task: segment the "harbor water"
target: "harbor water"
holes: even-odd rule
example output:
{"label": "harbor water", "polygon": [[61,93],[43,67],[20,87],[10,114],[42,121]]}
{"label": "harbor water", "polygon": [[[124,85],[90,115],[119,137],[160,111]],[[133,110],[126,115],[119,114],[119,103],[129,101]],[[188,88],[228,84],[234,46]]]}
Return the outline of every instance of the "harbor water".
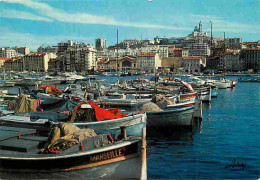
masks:
{"label": "harbor water", "polygon": [[[148,173],[148,179],[223,179],[256,179],[260,177],[260,87],[260,83],[240,82],[232,89],[220,89],[218,98],[213,98],[210,104],[203,104],[203,121],[195,122],[192,129],[171,129],[149,132],[147,137],[148,143],[147,155]],[[107,79],[106,83],[111,82],[115,83],[117,77],[97,77]],[[120,77],[120,79],[126,80],[131,79],[135,79],[138,77]],[[11,91],[18,89],[10,88]],[[234,77],[237,79],[240,77]]]}
{"label": "harbor water", "polygon": [[203,114],[204,118],[202,122],[197,124],[192,130],[181,130],[178,132],[169,132],[150,138],[147,151],[148,155],[148,178],[153,179],[210,179],[214,178],[219,179],[256,179],[260,177],[260,112],[260,85],[257,83],[238,83],[234,89],[227,89],[219,90],[219,96],[213,99],[211,104],[203,104]]}

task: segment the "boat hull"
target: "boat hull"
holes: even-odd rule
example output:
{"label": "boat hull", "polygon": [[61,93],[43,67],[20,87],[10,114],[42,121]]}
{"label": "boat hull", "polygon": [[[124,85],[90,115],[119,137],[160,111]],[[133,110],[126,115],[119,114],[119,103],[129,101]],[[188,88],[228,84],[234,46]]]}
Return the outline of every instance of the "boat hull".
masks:
{"label": "boat hull", "polygon": [[194,112],[194,106],[190,106],[190,107],[181,108],[176,110],[177,109],[166,109],[165,111],[157,112],[147,112],[147,128],[156,127],[166,127],[170,128],[179,127],[191,127],[192,125],[192,120]]}
{"label": "boat hull", "polygon": [[217,97],[218,96],[218,92],[216,88],[212,89],[211,93],[211,97]]}
{"label": "boat hull", "polygon": [[218,88],[221,89],[226,89],[231,85],[229,83],[223,82],[217,82],[215,83]]}
{"label": "boat hull", "polygon": [[[120,134],[121,132],[121,127],[126,127],[127,136],[128,135],[137,137],[142,135],[142,128],[146,126],[146,121],[147,117],[146,114],[138,114],[134,115],[134,114],[123,118],[108,120],[93,122],[75,122],[74,124],[79,127],[82,128],[90,128],[95,130],[95,132],[100,133],[107,133]],[[48,120],[41,122],[31,122],[28,116],[28,120],[23,120],[21,117],[17,116],[5,116],[7,117],[2,117],[1,116],[0,121],[13,126],[18,127],[32,128],[42,130],[44,129],[49,130],[49,127],[46,126],[46,121]],[[57,124],[60,122],[55,122],[51,121],[52,124]]]}
{"label": "boat hull", "polygon": [[40,99],[45,101],[41,104],[44,105],[48,105],[55,104],[63,100],[63,98],[56,97],[50,96],[52,95],[47,95],[40,93],[37,94],[37,95],[39,98]]}
{"label": "boat hull", "polygon": [[198,99],[203,102],[211,102],[211,90],[203,92],[202,92],[198,94]]}
{"label": "boat hull", "polygon": [[120,134],[121,132],[121,128],[119,127],[126,127],[126,129],[127,135],[134,136],[141,136],[142,134],[142,128],[146,126],[146,122],[147,118],[146,114],[136,114],[138,115],[134,115],[118,119],[112,120],[107,120],[99,122],[81,123],[73,123],[77,126],[81,128],[90,128],[95,130],[95,132],[100,133],[105,133]]}
{"label": "boat hull", "polygon": [[133,100],[120,100],[106,99],[102,99],[99,103],[101,105],[112,106],[116,106],[116,107],[118,106],[121,107],[119,106],[123,107],[121,106],[126,107],[133,107],[144,104],[151,101],[151,99],[147,99]]}
{"label": "boat hull", "polygon": [[198,93],[194,92],[192,93],[180,94],[180,102],[184,102],[191,101],[193,100],[194,102],[197,94]]}
{"label": "boat hull", "polygon": [[2,156],[0,160],[1,165],[0,170],[0,178],[3,179],[7,178],[32,179],[44,179],[77,178],[113,178],[117,179],[126,178],[140,178],[142,164],[141,151],[141,141],[136,141],[132,142],[126,142],[115,146],[113,145],[109,147],[102,148],[98,150],[90,150],[88,153],[88,150],[73,154],[43,155],[38,155],[38,157],[7,157]]}

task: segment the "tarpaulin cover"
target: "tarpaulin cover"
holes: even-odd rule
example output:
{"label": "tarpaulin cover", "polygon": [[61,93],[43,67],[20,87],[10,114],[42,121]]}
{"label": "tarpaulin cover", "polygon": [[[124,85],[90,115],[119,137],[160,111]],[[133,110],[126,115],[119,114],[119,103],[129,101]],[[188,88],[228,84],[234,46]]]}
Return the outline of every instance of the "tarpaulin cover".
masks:
{"label": "tarpaulin cover", "polygon": [[12,110],[17,112],[15,113],[31,112],[35,112],[40,109],[37,108],[42,104],[43,100],[37,100],[28,98],[26,95],[22,95],[22,96],[17,98],[14,100],[9,102],[8,105],[8,110]]}
{"label": "tarpaulin cover", "polygon": [[[126,116],[128,114],[122,114],[118,108],[114,108],[106,110],[107,109],[101,108],[96,104],[93,102],[87,102],[87,104],[92,105],[90,106],[94,109],[95,113],[95,114],[97,121],[100,121],[112,119],[116,119],[121,118]],[[78,109],[81,105],[85,103],[86,102],[82,102],[78,104],[74,109],[74,110]]]}
{"label": "tarpaulin cover", "polygon": [[37,88],[41,89],[46,90],[47,87],[48,89],[48,91],[46,91],[50,94],[62,94],[62,93],[58,87],[52,86],[47,86],[49,85],[45,86],[40,86]]}
{"label": "tarpaulin cover", "polygon": [[190,90],[190,92],[194,92],[194,90],[191,85],[183,81],[181,81],[182,84]]}

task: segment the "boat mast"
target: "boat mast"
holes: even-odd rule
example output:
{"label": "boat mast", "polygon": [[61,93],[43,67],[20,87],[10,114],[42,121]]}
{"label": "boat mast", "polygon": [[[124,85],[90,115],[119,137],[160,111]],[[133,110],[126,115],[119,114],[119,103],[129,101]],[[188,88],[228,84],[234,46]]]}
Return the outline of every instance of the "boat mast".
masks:
{"label": "boat mast", "polygon": [[224,57],[223,55],[224,59],[224,64],[223,62],[224,66],[223,69],[224,67],[224,78],[225,76],[226,67],[225,64],[225,59],[226,47],[225,38],[226,40],[225,35],[225,31],[224,34]]}
{"label": "boat mast", "polygon": [[211,64],[211,78],[212,78],[213,64],[212,66],[213,54],[213,50],[212,45],[213,41],[212,30],[212,21],[210,21],[211,27],[211,47],[210,48],[211,52],[210,50],[211,58],[211,62],[210,60]]}
{"label": "boat mast", "polygon": [[117,79],[117,87],[118,89],[117,90],[119,91],[119,85],[118,72],[118,28],[117,31],[117,46],[116,44],[117,54],[116,65]]}

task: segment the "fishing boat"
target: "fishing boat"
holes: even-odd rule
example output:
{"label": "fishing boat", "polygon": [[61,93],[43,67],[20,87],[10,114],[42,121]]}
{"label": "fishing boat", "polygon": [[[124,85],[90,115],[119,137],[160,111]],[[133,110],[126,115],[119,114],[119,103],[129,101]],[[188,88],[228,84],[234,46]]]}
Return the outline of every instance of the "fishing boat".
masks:
{"label": "fishing boat", "polygon": [[194,101],[197,95],[197,92],[189,92],[187,93],[181,93],[180,96],[180,102],[186,102],[192,100]]}
{"label": "fishing boat", "polygon": [[203,102],[211,102],[211,87],[206,87],[202,88],[199,88],[198,91],[198,100],[202,101]]}
{"label": "fishing boat", "polygon": [[[84,101],[76,106],[71,104],[66,104],[63,106],[73,106],[73,112],[72,116],[69,116],[65,113],[71,113],[67,111],[57,112],[53,111],[39,112],[29,112],[12,115],[0,117],[0,122],[4,122],[5,124],[16,125],[20,127],[25,127],[43,130],[48,130],[51,125],[55,125],[61,122],[71,122],[81,128],[86,128],[86,127],[94,129],[98,133],[120,133],[120,127],[125,127],[128,135],[135,136],[141,136],[141,129],[146,126],[146,121],[147,117],[145,113],[141,112],[131,113],[123,115],[120,115],[120,112],[115,112],[116,115],[110,114],[112,113],[104,109],[96,106],[91,107],[87,106]],[[73,116],[73,114],[77,115],[79,112],[80,116]]]}
{"label": "fishing boat", "polygon": [[[84,179],[93,178],[98,179],[102,178],[117,179],[125,178],[130,179],[135,178],[142,179],[146,179],[146,151],[145,132],[142,139],[134,137],[128,137],[124,131],[120,136],[103,134],[88,136],[84,138],[75,138],[68,140],[63,136],[57,140],[56,140],[54,135],[51,137],[52,133],[57,135],[56,131],[51,131],[49,136],[39,133],[35,129],[12,127],[4,126],[0,126],[0,179],[27,179],[37,179],[84,178]],[[49,144],[49,140],[53,140],[55,144]]]}
{"label": "fishing boat", "polygon": [[147,128],[159,128],[166,127],[170,128],[185,127],[191,127],[192,125],[192,120],[194,112],[194,105],[192,106],[185,107],[179,108],[169,108],[162,110],[164,111],[150,112],[146,112],[147,114]]}
{"label": "fishing boat", "polygon": [[43,105],[48,105],[55,104],[64,100],[63,96],[61,95],[59,96],[51,94],[43,93],[37,93],[37,97],[42,100],[44,100],[42,104]]}
{"label": "fishing boat", "polygon": [[0,86],[3,87],[14,87],[15,83],[16,82],[10,81],[7,81],[3,82]]}
{"label": "fishing boat", "polygon": [[215,82],[216,86],[220,89],[226,89],[230,87],[231,87],[231,82],[230,82],[223,78],[219,79],[221,80],[216,80]]}
{"label": "fishing boat", "polygon": [[193,88],[194,87],[198,87],[203,85],[207,82],[197,77],[190,77],[189,80],[189,84],[191,84]]}
{"label": "fishing boat", "polygon": [[189,101],[177,103],[167,105],[167,109],[168,109],[172,108],[170,109],[176,108],[174,109],[178,108],[182,108],[185,107],[194,106],[195,104],[195,100],[189,100]]}
{"label": "fishing boat", "polygon": [[15,81],[15,85],[18,86],[35,86],[35,84],[39,84],[38,85],[42,84],[42,81],[37,79],[28,77],[29,78],[26,78]]}
{"label": "fishing boat", "polygon": [[[123,93],[116,92],[114,93],[108,93],[108,95],[100,98],[99,100],[99,104],[113,106],[118,106],[131,107],[146,103],[151,101],[151,97],[143,96],[139,95],[141,96],[127,94],[127,95]],[[139,98],[139,97],[143,97],[144,98]]]}

